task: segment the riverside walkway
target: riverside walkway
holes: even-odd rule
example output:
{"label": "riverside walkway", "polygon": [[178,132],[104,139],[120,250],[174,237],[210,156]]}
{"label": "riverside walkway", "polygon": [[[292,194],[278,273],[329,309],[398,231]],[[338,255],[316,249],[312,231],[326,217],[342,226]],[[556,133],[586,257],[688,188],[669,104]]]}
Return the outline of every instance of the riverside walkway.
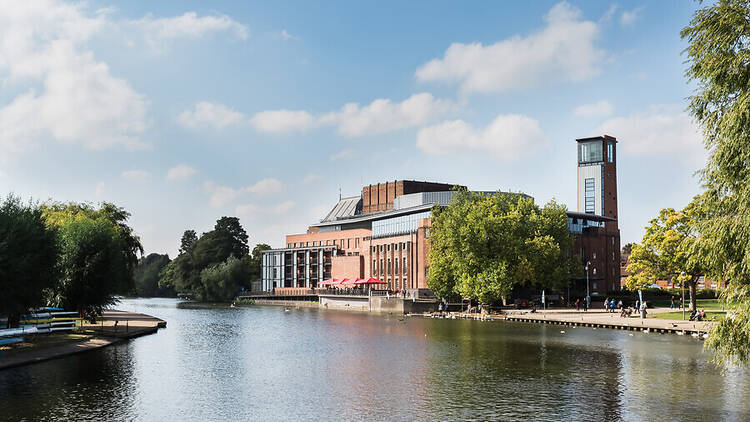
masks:
{"label": "riverside walkway", "polygon": [[[715,323],[710,321],[704,321],[672,320],[652,318],[641,319],[635,316],[627,318],[620,317],[619,312],[612,313],[601,310],[578,311],[569,309],[553,309],[532,312],[524,310],[520,311],[509,311],[505,319],[510,321],[553,324],[558,325],[581,326],[587,327],[645,331],[663,333],[686,334],[700,334],[708,332]],[[652,308],[647,310],[649,315],[674,311],[674,309],[664,308]]]}
{"label": "riverside walkway", "polygon": [[0,353],[0,370],[13,367],[45,361],[97,349],[122,342],[128,339],[154,333],[160,328],[166,328],[166,322],[157,318],[143,314],[113,310],[106,310],[96,324],[85,323],[74,333],[40,334],[36,337],[30,338],[26,346]]}

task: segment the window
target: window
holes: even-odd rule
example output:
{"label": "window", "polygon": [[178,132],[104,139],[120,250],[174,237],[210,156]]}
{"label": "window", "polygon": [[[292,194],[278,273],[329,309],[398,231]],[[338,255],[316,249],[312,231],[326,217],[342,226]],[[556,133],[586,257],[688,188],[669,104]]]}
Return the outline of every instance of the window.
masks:
{"label": "window", "polygon": [[287,246],[287,248],[291,248],[291,243],[288,243]]}
{"label": "window", "polygon": [[377,273],[377,260],[375,259],[373,259],[372,264],[372,273],[373,275]]}
{"label": "window", "polygon": [[388,259],[387,262],[387,273],[388,275],[392,275],[392,268],[391,259]]}
{"label": "window", "polygon": [[607,146],[607,159],[609,163],[613,163],[614,155],[614,145],[613,141],[608,141]]}
{"label": "window", "polygon": [[425,228],[425,238],[429,238],[429,233],[430,229],[429,228]]}
{"label": "window", "polygon": [[590,142],[583,142],[579,143],[578,154],[579,163],[601,162],[603,159],[603,152],[602,150],[603,146],[601,141],[592,141]]}
{"label": "window", "polygon": [[351,239],[347,239],[347,248],[351,248]]}
{"label": "window", "polygon": [[402,270],[404,275],[408,274],[407,273],[407,258],[405,257],[404,256],[403,261]]}
{"label": "window", "polygon": [[389,253],[391,249],[391,245],[389,243],[387,246],[387,251],[389,251]]}
{"label": "window", "polygon": [[334,246],[337,245],[337,240],[333,240],[333,244]]}
{"label": "window", "polygon": [[585,178],[585,212],[591,214],[595,213],[595,196],[594,192],[595,186],[595,182],[594,178]]}
{"label": "window", "polygon": [[345,244],[344,239],[340,239],[340,243],[341,247],[342,248],[346,247],[344,246]]}
{"label": "window", "polygon": [[593,275],[596,275],[597,273],[597,271],[595,267],[593,270]]}
{"label": "window", "polygon": [[612,261],[616,260],[615,259],[615,253],[614,251],[610,252],[612,253]]}
{"label": "window", "polygon": [[359,248],[359,238],[355,238],[355,248]]}
{"label": "window", "polygon": [[399,261],[397,257],[394,261],[394,272],[395,274],[399,274]]}
{"label": "window", "polygon": [[596,258],[596,252],[593,252],[592,255],[592,260],[595,260]]}
{"label": "window", "polygon": [[394,250],[396,250],[396,252],[399,248],[399,243],[395,243],[397,244],[394,244]]}
{"label": "window", "polygon": [[305,243],[307,244],[304,246],[308,246],[309,247],[310,246],[310,242],[309,241]]}
{"label": "window", "polygon": [[273,270],[273,278],[276,279],[278,274],[277,270],[279,269],[275,268]]}
{"label": "window", "polygon": [[379,272],[381,275],[384,274],[384,264],[383,266],[384,261],[381,257],[379,264]]}
{"label": "window", "polygon": [[615,239],[613,236],[611,239],[612,245],[616,244],[615,243]]}

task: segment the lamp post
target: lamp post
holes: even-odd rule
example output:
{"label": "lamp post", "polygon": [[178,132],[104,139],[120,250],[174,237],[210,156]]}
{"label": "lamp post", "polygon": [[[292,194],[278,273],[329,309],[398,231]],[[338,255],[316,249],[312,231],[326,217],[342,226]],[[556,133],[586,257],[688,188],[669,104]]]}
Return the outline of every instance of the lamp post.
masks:
{"label": "lamp post", "polygon": [[683,322],[685,319],[685,308],[684,297],[685,299],[684,290],[684,282],[685,272],[681,272],[680,277],[681,286],[681,290],[682,300],[681,299],[682,305]]}
{"label": "lamp post", "polygon": [[587,289],[586,304],[586,309],[587,311],[590,306],[590,300],[589,279],[589,266],[592,264],[588,260],[585,266],[586,274],[586,285]]}

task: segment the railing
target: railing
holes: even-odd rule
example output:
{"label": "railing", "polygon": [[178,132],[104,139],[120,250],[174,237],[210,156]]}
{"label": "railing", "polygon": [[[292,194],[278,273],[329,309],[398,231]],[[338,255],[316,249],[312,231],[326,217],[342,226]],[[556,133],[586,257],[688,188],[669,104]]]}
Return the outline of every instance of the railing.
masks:
{"label": "railing", "polygon": [[328,295],[351,296],[385,296],[389,294],[394,297],[396,297],[396,295],[385,290],[370,290],[359,288],[344,289],[338,288],[319,288],[315,290],[316,294],[321,295]]}
{"label": "railing", "polygon": [[278,296],[299,296],[312,295],[314,294],[313,289],[309,288],[282,288],[278,287],[273,290],[273,295]]}

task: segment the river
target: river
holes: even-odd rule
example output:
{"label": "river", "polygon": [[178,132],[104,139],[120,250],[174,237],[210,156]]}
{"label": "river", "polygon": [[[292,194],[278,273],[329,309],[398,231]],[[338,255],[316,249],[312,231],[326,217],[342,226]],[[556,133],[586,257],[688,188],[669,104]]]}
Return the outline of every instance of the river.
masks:
{"label": "river", "polygon": [[167,320],[168,326],[157,333],[104,349],[24,367],[0,371],[0,420],[92,420],[101,421],[144,420],[148,421],[341,420],[393,421],[434,420],[750,420],[750,371],[735,368],[722,375],[708,360],[700,340],[690,337],[517,323],[430,319],[261,306],[233,307],[185,304],[173,299],[135,299],[122,301],[116,308],[149,314]]}

